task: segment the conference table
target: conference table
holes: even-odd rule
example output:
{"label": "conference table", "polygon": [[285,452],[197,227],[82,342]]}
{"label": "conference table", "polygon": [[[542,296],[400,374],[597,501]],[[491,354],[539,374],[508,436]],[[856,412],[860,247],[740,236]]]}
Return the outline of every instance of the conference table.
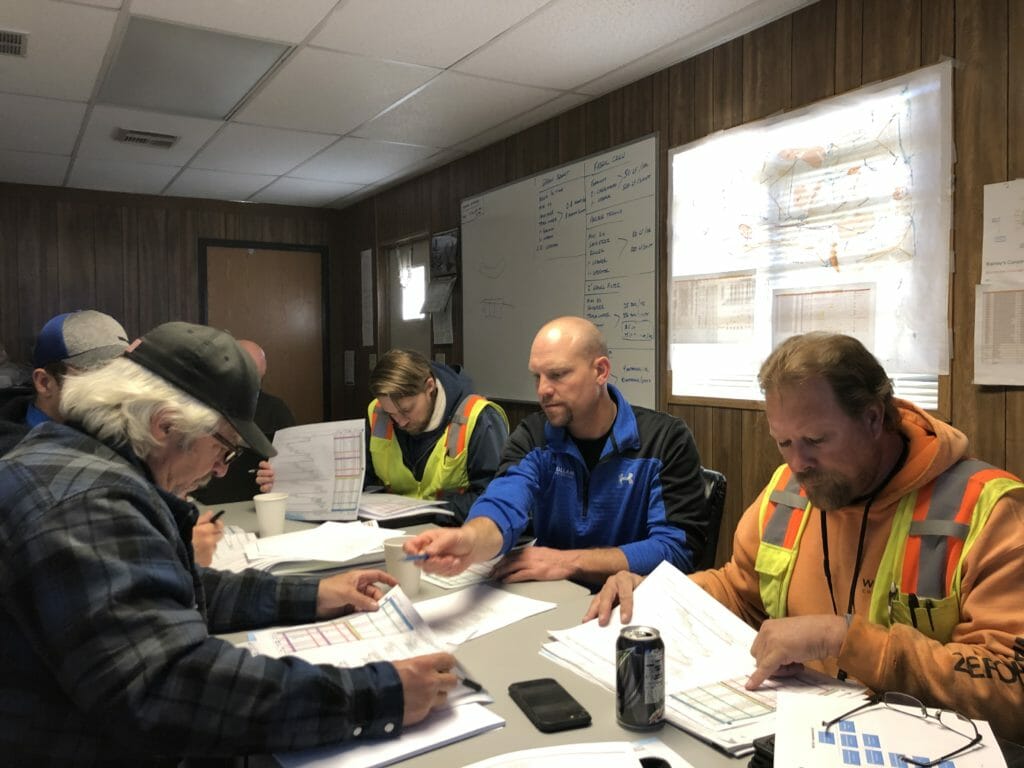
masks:
{"label": "conference table", "polygon": [[[555,609],[524,619],[493,633],[471,639],[459,647],[456,656],[468,675],[481,684],[494,700],[488,707],[506,720],[505,726],[402,761],[401,765],[411,768],[453,768],[494,756],[525,749],[586,742],[636,741],[654,736],[696,768],[738,767],[747,765],[749,758],[733,759],[670,724],[652,732],[639,732],[620,727],[615,718],[615,694],[540,655],[539,651],[550,629],[562,629],[578,624],[591,600],[589,590],[568,581],[494,584],[513,593],[558,604]],[[546,734],[535,728],[507,694],[510,683],[542,677],[553,677],[590,712],[593,724],[586,728]],[[255,512],[251,501],[220,506],[226,510],[225,523],[256,531]],[[447,591],[424,581],[414,601],[444,595]],[[261,768],[278,765],[269,755],[249,759],[248,765]],[[307,528],[314,524],[287,520],[285,532]],[[406,532],[415,533],[429,526],[420,525],[405,527]],[[239,641],[244,640],[244,633],[224,636]]]}

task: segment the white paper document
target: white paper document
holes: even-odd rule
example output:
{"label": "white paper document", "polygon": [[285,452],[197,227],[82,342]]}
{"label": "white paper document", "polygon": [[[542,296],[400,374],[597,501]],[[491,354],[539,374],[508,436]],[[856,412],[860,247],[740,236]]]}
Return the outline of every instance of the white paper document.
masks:
{"label": "white paper document", "polygon": [[291,532],[265,538],[249,540],[245,545],[244,552],[246,566],[279,573],[313,571],[352,565],[363,565],[384,560],[383,541],[403,533],[399,530],[378,528],[375,524],[363,522],[326,522],[315,528]]}
{"label": "white paper document", "polygon": [[359,510],[358,514],[361,519],[388,520],[419,515],[429,512],[449,516],[454,516],[453,512],[438,505],[445,503],[434,500],[422,499],[383,492],[363,493],[359,502]]}
{"label": "white paper document", "polygon": [[986,284],[998,284],[1024,287],[1024,178],[1012,181],[985,185],[983,192],[983,230],[981,283]]}
{"label": "white paper document", "polygon": [[[775,731],[775,698],[779,690],[809,690],[853,700],[865,690],[807,670],[799,676],[769,681],[756,692],[745,691],[743,684],[756,667],[748,650],[757,633],[673,566],[663,562],[635,591],[632,624],[651,626],[659,630],[665,644],[666,720],[736,756],[752,752],[752,740]],[[595,620],[566,630],[549,632],[556,641],[544,644],[542,654],[613,691],[615,687],[615,645],[621,626],[617,607],[608,626],[600,628]]]}
{"label": "white paper document", "polygon": [[224,535],[218,542],[212,558],[211,567],[217,570],[239,572],[251,566],[245,554],[245,549],[247,545],[257,540],[257,535],[238,526],[229,525],[224,527]]}
{"label": "white paper document", "polygon": [[462,768],[623,768],[640,767],[642,757],[659,757],[667,762],[671,768],[693,768],[691,764],[669,748],[657,738],[651,737],[632,742],[601,742],[569,744],[523,750],[500,755],[467,765]]}
{"label": "white paper document", "polygon": [[349,746],[329,746],[288,753],[277,753],[274,758],[285,768],[374,768],[391,764],[502,726],[506,721],[491,710],[479,704],[466,704],[432,712],[423,722],[406,727],[399,738],[355,743]]}
{"label": "white paper document", "polygon": [[[861,711],[826,729],[824,723],[852,709],[850,702],[815,695],[783,692],[779,695],[774,757],[776,765],[793,768],[844,768],[851,765],[911,768],[901,757],[906,756],[923,763],[939,758],[969,743],[969,737],[945,727],[934,717],[924,718],[903,709],[878,706]],[[1006,768],[1005,760],[987,721],[974,721],[983,740],[977,746],[942,763],[940,768]],[[964,724],[963,732],[973,736],[968,724]]]}
{"label": "white paper document", "polygon": [[416,603],[416,609],[440,641],[452,645],[459,645],[472,637],[482,636],[512,624],[520,620],[555,608],[557,604],[516,595],[484,584],[479,584],[453,593]]}
{"label": "white paper document", "polygon": [[[312,663],[352,667],[375,661],[392,661],[440,651],[445,645],[434,633],[401,589],[396,587],[380,599],[378,611],[358,613],[314,624],[256,631],[250,634],[250,644],[254,652],[274,657],[293,655]],[[448,694],[450,707],[433,713],[421,723],[404,729],[401,738],[357,743],[347,746],[331,746],[274,755],[281,765],[299,768],[324,768],[336,766],[347,768],[368,768],[385,765],[503,725],[505,720],[480,704],[493,701],[486,692],[477,692],[460,685]]]}
{"label": "white paper document", "polygon": [[1024,385],[1024,286],[1016,286],[1000,283],[976,285],[974,353],[974,383],[982,385]]}
{"label": "white paper document", "polygon": [[278,452],[273,462],[275,473],[274,491],[288,493],[287,516],[292,519],[308,521],[327,520],[356,520],[364,478],[366,458],[364,436],[365,419],[354,419],[284,428],[276,432],[273,443]]}
{"label": "white paper document", "polygon": [[562,745],[522,750],[493,757],[464,766],[464,768],[640,768],[640,760],[629,742],[596,742]]}

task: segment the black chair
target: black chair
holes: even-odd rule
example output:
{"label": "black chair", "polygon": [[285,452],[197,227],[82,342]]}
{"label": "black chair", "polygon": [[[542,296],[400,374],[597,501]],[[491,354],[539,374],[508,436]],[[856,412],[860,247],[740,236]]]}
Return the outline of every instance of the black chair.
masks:
{"label": "black chair", "polygon": [[708,520],[707,543],[702,555],[696,563],[696,570],[703,570],[714,567],[719,536],[727,488],[727,480],[724,474],[701,466],[700,470],[704,486],[704,493]]}

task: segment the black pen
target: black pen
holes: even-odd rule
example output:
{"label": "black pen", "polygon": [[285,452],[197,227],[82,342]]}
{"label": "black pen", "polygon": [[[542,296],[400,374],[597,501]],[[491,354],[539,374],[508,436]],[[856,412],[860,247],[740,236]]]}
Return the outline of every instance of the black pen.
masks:
{"label": "black pen", "polygon": [[217,522],[216,521],[226,513],[227,510],[221,509],[212,516],[208,522],[212,524]]}
{"label": "black pen", "polygon": [[483,692],[483,686],[479,683],[467,677],[456,674],[456,676],[459,680],[461,684],[476,692]]}

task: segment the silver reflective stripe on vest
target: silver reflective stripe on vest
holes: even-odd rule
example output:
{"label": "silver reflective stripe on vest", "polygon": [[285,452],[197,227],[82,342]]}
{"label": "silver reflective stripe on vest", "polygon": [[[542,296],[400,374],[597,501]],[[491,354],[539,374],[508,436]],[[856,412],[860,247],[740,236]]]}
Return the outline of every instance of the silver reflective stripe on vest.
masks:
{"label": "silver reflective stripe on vest", "polygon": [[459,403],[455,410],[447,432],[446,448],[447,454],[451,459],[458,455],[458,445],[460,437],[465,427],[469,420],[469,416],[465,412],[467,402],[474,396],[469,394]]}
{"label": "silver reflective stripe on vest", "polygon": [[785,542],[786,534],[794,512],[798,511],[802,514],[808,502],[806,498],[799,495],[799,484],[792,472],[784,489],[774,491],[770,494],[769,501],[777,505],[770,519],[767,523],[762,537],[763,541],[780,546]]}
{"label": "silver reflective stripe on vest", "polygon": [[386,413],[380,405],[377,405],[374,410],[376,416],[372,430],[372,436],[383,439],[388,439],[387,433],[390,420],[390,416]]}
{"label": "silver reflective stripe on vest", "polygon": [[908,536],[920,536],[920,549],[916,595],[942,598],[946,593],[945,577],[950,537],[965,540],[970,526],[956,523],[955,518],[962,502],[968,480],[977,472],[990,469],[991,465],[975,459],[968,459],[960,462],[949,469],[936,480],[929,505],[926,520],[911,523]]}

